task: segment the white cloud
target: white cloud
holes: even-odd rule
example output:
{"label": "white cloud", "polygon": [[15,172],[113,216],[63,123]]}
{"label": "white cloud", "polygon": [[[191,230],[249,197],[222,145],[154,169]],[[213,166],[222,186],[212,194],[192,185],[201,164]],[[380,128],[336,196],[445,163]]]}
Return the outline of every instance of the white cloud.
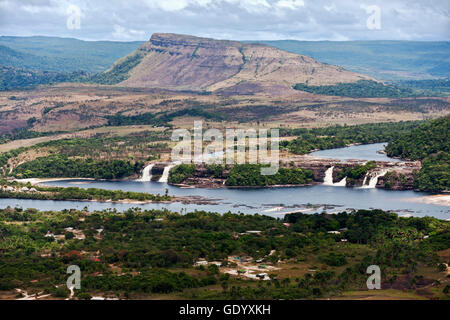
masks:
{"label": "white cloud", "polygon": [[[238,1],[239,7],[240,7],[246,10],[247,12],[256,14],[266,12],[272,7],[270,3],[265,0],[240,0],[242,1]],[[228,1],[228,2],[233,3],[237,1],[229,0]]]}
{"label": "white cloud", "polygon": [[214,2],[212,1],[214,0],[196,0],[195,3],[200,6],[202,7],[206,7]]}
{"label": "white cloud", "polygon": [[281,0],[276,3],[276,5],[277,7],[282,8],[294,10],[296,10],[300,8],[305,6],[305,4],[303,0]]}
{"label": "white cloud", "polygon": [[329,12],[334,11],[336,10],[336,6],[335,3],[333,3],[329,5],[324,5],[324,9],[328,11]]}
{"label": "white cloud", "polygon": [[158,0],[145,0],[145,2],[150,8],[155,9],[160,9],[167,12],[174,12],[181,11],[185,9],[190,6],[195,6],[206,7],[213,3],[213,0],[162,0],[164,1]]}
{"label": "white cloud", "polygon": [[158,1],[157,3],[160,8],[166,11],[178,11],[183,9],[187,7],[189,3],[188,2],[187,0],[165,0],[163,1]]}
{"label": "white cloud", "polygon": [[[92,40],[96,39],[113,40],[146,40],[153,32],[170,32],[239,40],[288,39],[308,40],[329,39],[376,40],[380,39],[405,40],[409,39],[422,40],[450,40],[450,2],[446,0],[433,0],[433,5],[430,5],[431,0],[367,0],[360,1],[336,0],[151,0],[131,1],[109,0],[0,0],[0,35],[40,35],[77,37]],[[382,10],[382,28],[375,32],[367,29],[366,22],[369,16],[360,4],[370,5],[375,2]],[[67,9],[72,3],[81,9],[81,30],[66,30]]]}
{"label": "white cloud", "polygon": [[128,29],[120,25],[114,25],[114,31],[112,34],[113,37],[118,40],[132,40],[141,37],[145,35],[145,32],[141,30]]}
{"label": "white cloud", "polygon": [[162,1],[154,0],[146,0],[144,1],[150,9],[161,9],[168,12],[179,11],[185,9],[188,5],[188,0],[166,0]]}

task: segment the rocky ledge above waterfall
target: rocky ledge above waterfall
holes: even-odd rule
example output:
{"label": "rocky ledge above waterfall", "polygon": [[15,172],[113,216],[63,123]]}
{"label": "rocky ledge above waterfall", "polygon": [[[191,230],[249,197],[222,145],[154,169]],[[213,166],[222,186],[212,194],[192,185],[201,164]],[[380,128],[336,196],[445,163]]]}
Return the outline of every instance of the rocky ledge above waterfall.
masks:
{"label": "rocky ledge above waterfall", "polygon": [[[303,157],[287,161],[281,161],[280,166],[284,168],[299,168],[311,171],[313,176],[312,181],[305,185],[324,184],[332,186],[372,188],[383,188],[393,190],[414,190],[414,172],[419,171],[421,167],[420,162],[370,162],[368,166],[368,161],[341,161]],[[214,174],[203,164],[195,166],[195,171],[183,181],[177,185],[182,187],[215,188],[225,188],[227,179],[231,169],[231,167],[222,171],[220,175]],[[155,172],[151,173],[160,177],[170,166],[166,163],[162,164],[155,164],[152,169]],[[348,172],[357,172],[356,176],[344,176]],[[158,179],[151,179],[158,182]]]}

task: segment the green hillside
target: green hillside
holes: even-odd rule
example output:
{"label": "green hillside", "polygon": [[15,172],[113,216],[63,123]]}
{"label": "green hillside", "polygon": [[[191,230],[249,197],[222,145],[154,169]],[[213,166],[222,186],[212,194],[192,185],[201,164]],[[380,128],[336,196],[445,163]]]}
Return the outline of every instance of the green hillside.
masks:
{"label": "green hillside", "polygon": [[72,82],[87,81],[89,78],[89,74],[82,71],[67,73],[62,73],[51,71],[42,71],[18,68],[0,66],[0,91],[10,90],[20,88],[27,88],[33,86],[44,84],[50,84],[62,82]]}
{"label": "green hillside", "polygon": [[416,178],[416,187],[424,191],[439,191],[450,190],[450,141],[449,137],[450,127],[450,115],[446,117],[431,121],[413,130],[409,133],[403,135],[396,139],[387,146],[386,151],[389,156],[394,156],[412,160],[422,160],[422,169],[418,174]]}
{"label": "green hillside", "polygon": [[348,70],[369,75],[381,80],[426,79],[437,77],[450,77],[450,42],[424,42],[402,41],[344,41],[340,42],[324,41],[306,41],[285,40],[281,41],[258,41],[293,53],[308,55],[321,62],[342,66]]}
{"label": "green hillside", "polygon": [[450,94],[450,78],[443,78],[445,79],[423,80],[409,80],[397,81],[396,84],[404,88],[409,88],[414,90],[418,92],[428,93],[433,95],[440,94]]}
{"label": "green hillside", "polygon": [[113,65],[115,61],[129,54],[140,46],[143,42],[124,42],[102,41],[85,41],[69,38],[45,37],[38,36],[32,37],[18,37],[0,36],[0,59],[2,66],[7,66],[45,71],[66,72],[80,71],[81,70],[92,73],[97,73],[105,71]]}
{"label": "green hillside", "polygon": [[402,88],[392,85],[386,85],[379,82],[367,80],[361,80],[355,83],[340,83],[336,85],[328,86],[310,86],[303,84],[295,84],[294,89],[298,90],[322,95],[352,97],[355,98],[366,97],[388,97],[392,98],[397,97],[411,97],[415,95],[412,89],[408,88]]}
{"label": "green hillside", "polygon": [[91,81],[95,83],[106,84],[117,84],[129,78],[130,71],[140,63],[145,55],[145,53],[139,50],[136,50],[129,55],[123,58],[118,61],[109,69],[103,73],[98,74],[92,77]]}
{"label": "green hillside", "polygon": [[55,71],[53,67],[49,67],[52,65],[59,64],[64,64],[64,59],[58,58],[52,58],[40,56],[35,55],[14,50],[4,45],[0,45],[0,61],[2,67],[11,67],[25,69],[29,69],[47,71]]}

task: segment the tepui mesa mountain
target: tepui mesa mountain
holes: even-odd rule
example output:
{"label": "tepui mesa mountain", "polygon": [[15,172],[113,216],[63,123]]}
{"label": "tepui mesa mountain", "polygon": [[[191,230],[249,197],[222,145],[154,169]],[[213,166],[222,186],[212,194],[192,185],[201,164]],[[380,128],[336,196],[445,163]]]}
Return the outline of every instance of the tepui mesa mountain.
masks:
{"label": "tepui mesa mountain", "polygon": [[310,85],[331,85],[339,83],[352,83],[361,80],[373,80],[371,77],[348,71],[340,67],[321,63],[307,56],[287,52],[262,44],[247,44],[235,41],[217,40],[184,35],[156,33],[152,35],[151,39],[129,55],[117,61],[111,69],[100,75],[98,81],[107,84],[120,84],[120,86],[218,92],[222,91],[238,93],[249,92],[262,92],[270,88],[289,89],[297,83],[304,83]]}

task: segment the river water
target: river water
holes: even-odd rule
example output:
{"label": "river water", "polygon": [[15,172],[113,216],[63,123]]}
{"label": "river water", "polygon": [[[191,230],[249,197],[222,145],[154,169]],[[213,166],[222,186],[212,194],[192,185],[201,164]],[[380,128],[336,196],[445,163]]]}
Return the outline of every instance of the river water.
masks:
{"label": "river water", "polygon": [[347,147],[343,148],[324,150],[319,151],[311,153],[311,155],[320,158],[330,158],[340,160],[370,160],[379,161],[398,162],[402,160],[390,158],[385,155],[378,152],[383,150],[388,143],[376,143],[378,144],[360,145]]}
{"label": "river water", "polygon": [[[158,182],[124,181],[113,182],[109,181],[65,180],[61,181],[46,182],[46,185],[67,187],[96,188],[165,194],[166,188],[172,196],[197,196],[213,199],[213,202],[205,205],[176,203],[164,204],[153,203],[141,205],[136,204],[66,201],[52,201],[5,199],[0,199],[0,208],[8,207],[37,208],[41,210],[58,210],[74,208],[79,209],[86,207],[90,210],[114,209],[122,211],[132,207],[139,207],[145,209],[166,209],[179,212],[202,210],[222,213],[229,212],[251,214],[258,213],[278,217],[293,211],[302,211],[306,213],[323,212],[334,213],[352,209],[377,209],[390,210],[396,212],[400,215],[425,216],[432,216],[442,219],[450,219],[450,207],[423,203],[420,199],[428,194],[409,191],[390,191],[379,189],[350,188],[321,185],[302,187],[273,188],[219,189],[181,188]],[[337,159],[350,159],[388,161],[397,161],[376,152],[383,149],[383,144],[372,144],[317,152],[312,155],[319,157],[325,157]]]}

